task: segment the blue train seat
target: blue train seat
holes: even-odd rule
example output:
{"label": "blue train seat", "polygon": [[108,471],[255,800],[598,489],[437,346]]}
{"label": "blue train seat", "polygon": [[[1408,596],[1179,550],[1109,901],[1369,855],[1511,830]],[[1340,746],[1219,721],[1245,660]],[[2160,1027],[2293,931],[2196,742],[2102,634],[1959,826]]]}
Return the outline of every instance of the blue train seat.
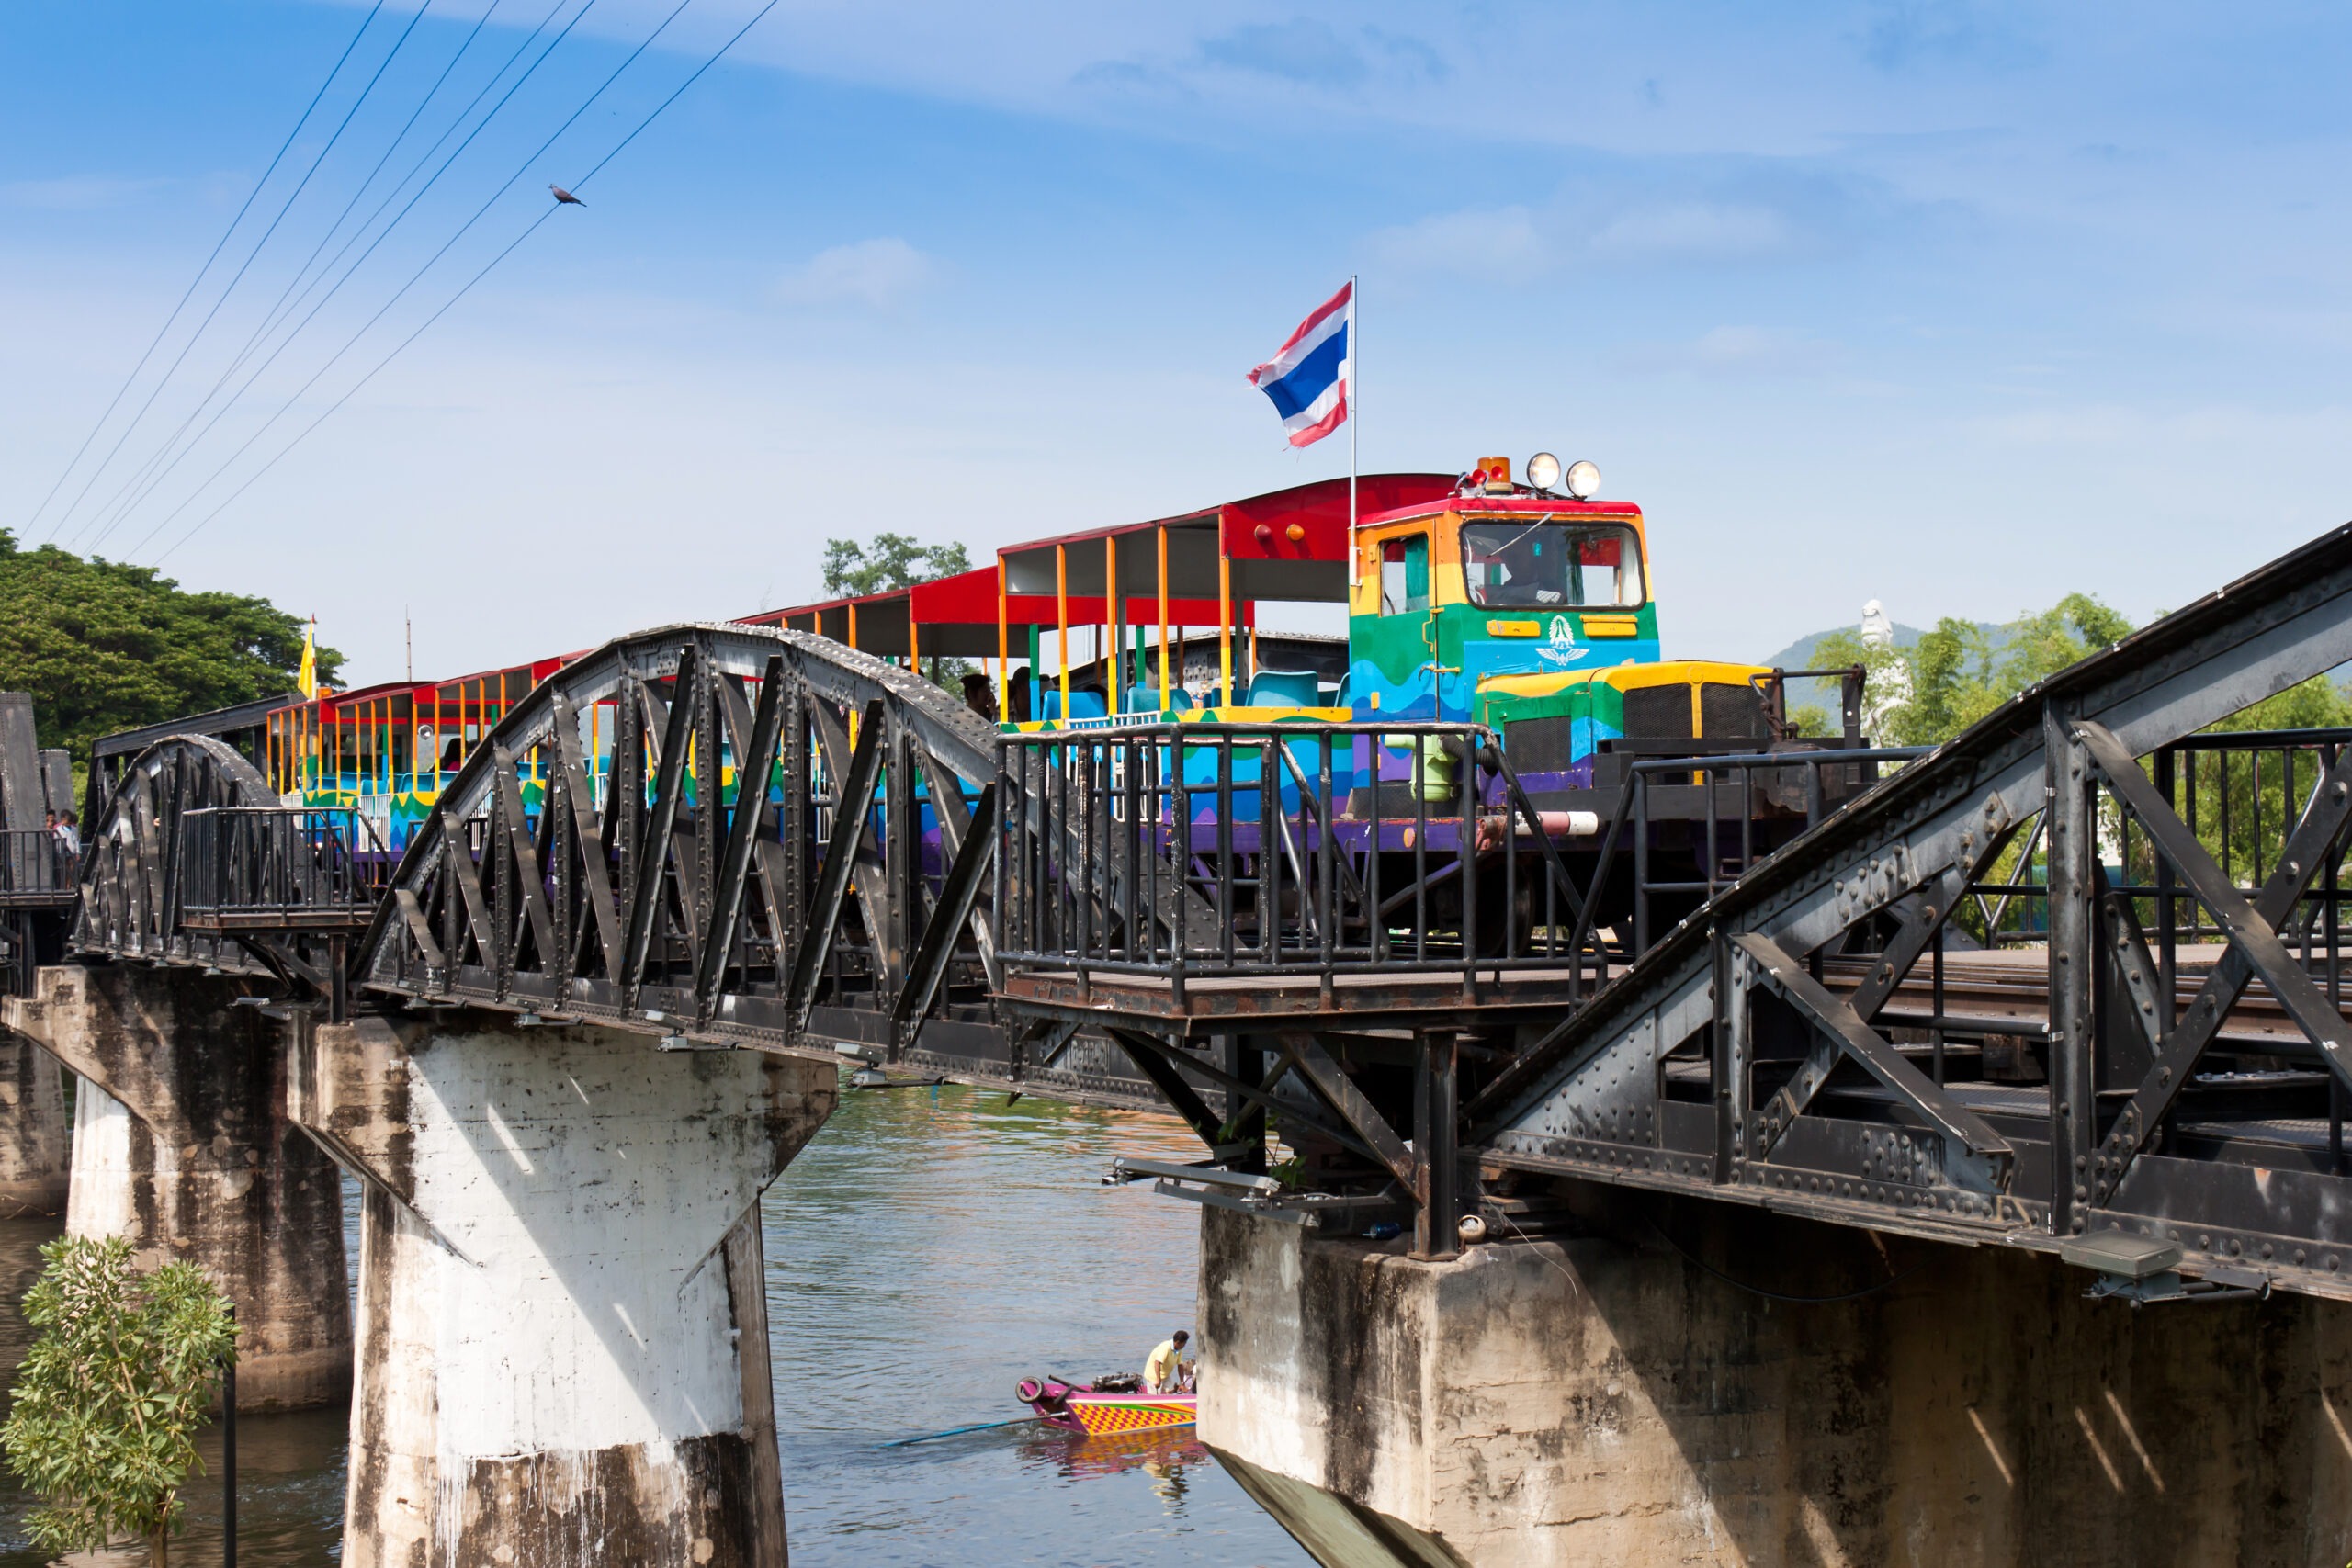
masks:
{"label": "blue train seat", "polygon": [[1318,681],[1312,671],[1261,670],[1251,678],[1249,690],[1249,705],[1255,707],[1313,707],[1319,705]]}

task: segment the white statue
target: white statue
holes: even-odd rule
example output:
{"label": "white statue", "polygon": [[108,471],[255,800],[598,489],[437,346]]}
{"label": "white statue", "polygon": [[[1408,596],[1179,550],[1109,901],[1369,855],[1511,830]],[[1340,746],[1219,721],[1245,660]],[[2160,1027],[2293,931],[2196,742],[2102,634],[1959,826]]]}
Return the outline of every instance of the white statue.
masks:
{"label": "white statue", "polygon": [[1880,601],[1872,599],[1863,605],[1860,627],[1860,639],[1866,647],[1879,648],[1891,647],[1894,642],[1894,627]]}

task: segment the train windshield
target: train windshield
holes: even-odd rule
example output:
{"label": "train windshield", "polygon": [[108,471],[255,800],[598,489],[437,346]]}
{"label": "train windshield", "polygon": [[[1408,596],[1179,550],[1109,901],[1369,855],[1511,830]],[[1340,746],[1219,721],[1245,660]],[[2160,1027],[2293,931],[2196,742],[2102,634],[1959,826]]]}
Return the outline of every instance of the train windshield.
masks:
{"label": "train windshield", "polygon": [[1481,607],[1638,606],[1644,600],[1638,544],[1632,529],[1623,525],[1509,518],[1466,522],[1461,531],[1461,549],[1469,602]]}

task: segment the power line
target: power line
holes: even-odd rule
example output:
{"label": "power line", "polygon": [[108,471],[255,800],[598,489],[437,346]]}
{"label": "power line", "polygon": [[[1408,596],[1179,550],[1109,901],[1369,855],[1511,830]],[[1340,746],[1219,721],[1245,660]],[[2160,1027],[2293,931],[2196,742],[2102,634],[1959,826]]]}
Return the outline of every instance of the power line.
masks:
{"label": "power line", "polygon": [[[455,295],[408,335],[405,339],[257,470],[155,558],[157,567],[254,484],[379,374],[403,350],[459,301],[485,276],[550,218],[556,209],[552,205],[462,286]],[[133,549],[132,554],[143,548],[165,525],[160,522]]]}
{"label": "power line", "polygon": [[432,3],[428,0],[413,16],[352,105],[244,260],[130,421],[52,527],[52,535],[71,515],[153,404],[231,296],[339,140]]}
{"label": "power line", "polygon": [[[397,214],[393,214],[393,220],[382,227],[367,248],[347,268],[344,268],[344,275],[334,280],[334,285],[318,299],[318,302],[308,310],[308,315],[301,316],[301,321],[294,325],[294,331],[285,334],[277,343],[277,348],[273,348],[268,355],[268,359],[254,367],[254,374],[244,378],[244,386],[241,386],[214,413],[209,421],[205,421],[205,428],[195,433],[195,440],[181,447],[178,454],[155,476],[155,479],[148,483],[130,503],[114,514],[103,528],[96,532],[89,542],[89,547],[93,547],[115,530],[115,526],[119,526],[125,519],[144,501],[171,475],[175,468],[178,468],[186,457],[211,433],[211,429],[228,416],[228,412],[244,397],[244,392],[251,390],[254,381],[258,381],[270,366],[277,363],[277,355],[281,355],[294,344],[294,339],[298,339],[313,320],[318,320],[318,312],[327,307],[327,301],[331,301],[350,279],[363,265],[367,265],[367,260],[377,253],[377,247],[386,242],[406,216],[416,209],[416,203],[425,199],[425,195],[439,180],[443,174],[447,174],[458,158],[466,154],[466,148],[473,145],[473,139],[482,133],[485,130],[489,130],[489,123],[499,118],[499,112],[518,92],[522,92],[522,85],[532,80],[532,73],[537,71],[564,41],[564,38],[570,38],[572,28],[576,28],[582,17],[596,6],[597,0],[585,0],[585,5],[581,5],[581,8],[571,13],[571,21],[567,21],[555,38],[550,38],[545,50],[538,51],[538,57],[522,71],[522,75],[517,75],[511,85],[499,97],[499,101],[489,107],[489,113],[482,115],[470,131],[466,131],[466,139],[458,142],[456,147],[436,169],[433,169],[433,176],[416,190],[416,195],[412,195],[406,207],[402,207]],[[190,491],[172,512],[164,518],[164,522],[172,522],[172,517],[176,517],[189,508],[212,482],[221,477],[231,464],[235,463],[256,440],[261,440],[261,435],[272,425],[276,425],[280,419],[285,419],[285,413],[291,411],[291,407],[301,399],[301,395],[311,389],[311,386],[336,365],[336,360],[340,360],[363,336],[367,336],[367,330],[383,319],[383,313],[400,303],[400,299],[416,285],[416,281],[433,268],[433,264],[441,259],[452,245],[466,237],[466,231],[470,231],[493,203],[518,179],[522,179],[522,169],[515,169],[515,174],[511,174],[504,186],[499,186],[499,189],[489,197],[489,202],[482,202],[482,206],[452,235],[433,254],[403,285],[400,285],[400,291],[392,296],[377,310],[377,314],[367,318],[367,324],[362,324],[360,331],[350,334],[350,341],[338,350],[334,350],[334,354],[311,376],[311,381],[304,381],[294,392],[294,398],[289,398],[285,406],[261,423],[261,427],[244,438],[244,445],[228,454],[228,461],[212,472],[207,479]],[[538,38],[538,33],[546,29],[546,21],[541,21],[537,28],[532,29],[532,38]],[[489,92],[489,87],[495,84],[499,77],[492,77],[488,85],[484,85],[483,92]],[[515,56],[508,56],[508,66],[512,66],[515,62]],[[475,94],[475,104],[479,104],[482,99],[482,94]],[[501,66],[498,75],[505,75],[505,66]],[[467,104],[468,113],[473,110],[473,104]],[[558,0],[558,9],[562,6],[563,0]],[[548,12],[548,17],[554,17],[556,12]],[[148,533],[148,538],[153,538],[153,528]],[[386,197],[386,205],[390,205],[390,197]],[[595,101],[595,96],[591,96],[587,101]],[[452,125],[448,130],[457,130],[457,125]],[[425,152],[425,157],[430,157],[434,152]],[[525,169],[529,169],[529,163],[525,163]],[[383,207],[377,207],[377,211],[383,211]],[[442,138],[442,141],[447,141],[447,133]],[[546,151],[546,146],[541,146],[538,151]],[[539,152],[532,152],[532,157],[537,157]],[[393,195],[398,195],[398,188],[394,188]],[[580,107],[584,110],[589,107],[584,105]],[[463,115],[458,115],[458,120],[463,120]],[[408,173],[414,176],[414,169]],[[529,45],[529,40],[525,40],[525,45]],[[415,167],[424,167],[420,163]],[[623,62],[623,68],[626,68],[626,62]],[[575,121],[580,115],[574,115]],[[570,125],[569,119],[563,125]],[[441,143],[435,143],[436,149]],[[602,92],[602,87],[596,91]]]}
{"label": "power line", "polygon": [[[476,93],[474,96],[458,114],[425,152],[385,197],[374,211],[370,213],[350,238],[345,241],[320,275],[322,278],[327,272],[332,272],[334,267],[358,241],[359,237],[368,231],[407,186],[458,129],[488,93],[500,82],[517,59],[527,51],[567,2],[567,0],[555,0],[547,12],[530,32]],[[401,214],[396,215],[391,225],[387,226],[387,233],[391,226],[396,226],[413,204],[415,198],[412,198],[409,207],[404,207]],[[447,161],[427,182],[424,189],[429,189],[431,186],[449,165]],[[503,96],[500,106],[494,106],[491,113],[476,129],[477,133],[490,118],[493,118],[505,100]],[[522,80],[526,80],[537,67],[537,61],[531,68],[527,68]],[[318,280],[314,278],[309,288],[315,288]],[[514,88],[510,88],[506,96],[511,97]],[[417,194],[420,197],[425,191],[421,189]],[[307,298],[309,289],[305,288],[303,298]],[[522,81],[518,80],[514,86],[519,87]],[[461,143],[458,151],[462,152],[465,144]],[[366,259],[363,253],[362,260]]]}
{"label": "power line", "polygon": [[382,6],[384,0],[377,1],[294,126],[170,314],[58,478],[25,525],[28,531],[35,525],[119,403],[182,311],[285,155]]}
{"label": "power line", "polygon": [[[95,548],[153,493],[240,400],[254,383],[307,327],[440,179],[556,49],[598,0],[586,0],[558,34],[511,85],[491,108],[362,252],[294,327],[187,445],[164,462],[164,456],[180,434],[203,412],[201,403],[140,471],[142,476],[163,463],[162,468],[142,481],[138,476],[116,492],[99,511],[105,523],[87,536],[84,548]],[[506,59],[435,142],[395,186],[328,265],[328,271],[334,265],[432,157],[537,38],[568,0],[557,0],[538,24]],[[238,367],[233,363],[222,378],[223,382]],[[123,500],[135,485],[139,492]],[[181,509],[195,498],[192,493]]]}
{"label": "power line", "polygon": [[[302,396],[367,334],[369,330],[492,208],[529,169],[660,37],[694,0],[680,0],[662,20],[539,146],[533,151],[449,239],[424,262],[411,277],[337,352],[292,394],[277,411],[245,440],[231,456],[149,532],[133,549],[133,554],[185,511],[281,418],[290,412]],[[656,115],[675,97],[655,109]],[[550,51],[561,40],[560,36],[549,47]]]}
{"label": "power line", "polygon": [[[551,206],[478,271],[449,300],[437,310],[390,352],[357,382],[235,491],[193,525],[157,558],[155,564],[159,566],[255,483],[387,367],[507,256],[552,216],[558,209]],[[697,80],[729,53],[742,38],[779,4],[781,0],[766,0],[765,4],[666,97],[647,115],[601,160],[569,187],[574,190],[583,186],[647,129]],[[136,554],[164,525],[159,523],[131,553]],[[649,45],[662,29],[658,29],[645,40]],[[690,0],[682,0],[677,10],[682,11]],[[600,86],[597,95],[592,95],[589,104],[605,90]],[[672,11],[670,18],[674,19],[679,11]],[[626,69],[628,62],[625,61],[621,69]],[[582,113],[589,106],[583,103]]]}
{"label": "power line", "polygon": [[[134,506],[165,477],[155,470],[222,389],[288,313],[288,301],[311,277],[311,269],[337,233],[463,58],[467,54],[503,0],[492,0],[391,141],[364,180],[354,190],[345,208],[322,234],[316,245],[205,395],[150,457],[99,507],[98,517],[105,518],[121,503],[123,511]],[[123,498],[136,489],[138,495],[125,504]],[[348,241],[334,261],[350,248]]]}
{"label": "power line", "polygon": [[592,169],[569,187],[575,191],[592,179],[689,87],[730,51],[738,41],[772,10],[780,0],[768,1],[711,56]]}
{"label": "power line", "polygon": [[[406,295],[432,268],[490,209],[512,186],[548,149],[582,115],[611,85],[661,34],[692,0],[679,0],[678,4],[658,27],[628,56],[557,130],[549,135],[483,203],[467,221],[425,261],[401,288],[362,325],[330,358],[288,398],[285,403],[248,437],[226,460],[200,483],[175,507],[153,527],[134,549],[143,548],[146,543],[172,521],[195,502],[198,497],[226,472],[265,434],[292,409],[304,394],[366,335],[368,332]],[[535,67],[561,42],[562,39],[596,1],[591,0],[572,18],[564,29],[534,63]],[[452,160],[463,152],[463,143],[457,152],[452,153]],[[514,87],[518,88],[523,84],[519,78]],[[486,117],[481,125],[487,125],[490,117]],[[482,126],[477,126],[474,134],[478,134]],[[511,97],[514,88],[510,88],[507,97]],[[281,342],[279,352],[287,344]],[[467,141],[473,140],[470,133]],[[501,107],[506,99],[502,98]],[[321,307],[326,302],[322,298]],[[317,313],[315,306],[311,314]],[[310,318],[305,317],[305,326]],[[498,111],[494,107],[492,117]],[[277,357],[274,351],[271,359]],[[286,342],[291,343],[290,335]]]}
{"label": "power line", "polygon": [[[313,287],[316,279],[311,279],[311,269],[381,173],[449,78],[478,39],[504,0],[492,0],[461,43],[459,48],[450,58],[396,134],[387,144],[383,152],[367,175],[354,190],[345,208],[322,234],[312,252],[289,281],[238,356],[239,365],[275,326],[284,319],[282,312],[288,298],[310,278]],[[334,264],[330,261],[327,270],[331,270]]]}

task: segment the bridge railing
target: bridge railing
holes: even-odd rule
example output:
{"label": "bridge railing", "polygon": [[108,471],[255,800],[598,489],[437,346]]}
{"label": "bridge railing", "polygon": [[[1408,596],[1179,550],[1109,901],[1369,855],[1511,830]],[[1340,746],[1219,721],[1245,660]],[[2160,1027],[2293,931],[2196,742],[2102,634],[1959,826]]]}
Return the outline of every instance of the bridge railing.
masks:
{"label": "bridge railing", "polygon": [[214,807],[190,810],[181,817],[179,917],[182,926],[198,930],[355,929],[366,925],[390,885],[394,864],[370,818],[347,808]]}
{"label": "bridge railing", "polygon": [[69,903],[74,897],[79,875],[79,855],[68,850],[52,829],[38,829],[0,831],[0,902],[20,906],[29,903]]}
{"label": "bridge railing", "polygon": [[1603,833],[1586,905],[1597,911],[1611,908],[1604,892],[1623,873],[1619,857],[1630,860],[1630,931],[1615,931],[1614,948],[1629,957],[1647,951],[1657,932],[1739,878],[1796,837],[1879,782],[1883,768],[1901,765],[1928,754],[1928,747],[1880,747],[1647,759],[1631,763],[1612,817]]}
{"label": "bridge railing", "polygon": [[1570,934],[1579,925],[1580,892],[1552,841],[1556,826],[1531,805],[1487,727],[1419,720],[1344,724],[1189,723],[1003,736],[999,742],[1000,842],[995,870],[997,939],[1007,967],[1159,976],[1180,989],[1189,976],[1332,977],[1351,974],[1575,968]]}

